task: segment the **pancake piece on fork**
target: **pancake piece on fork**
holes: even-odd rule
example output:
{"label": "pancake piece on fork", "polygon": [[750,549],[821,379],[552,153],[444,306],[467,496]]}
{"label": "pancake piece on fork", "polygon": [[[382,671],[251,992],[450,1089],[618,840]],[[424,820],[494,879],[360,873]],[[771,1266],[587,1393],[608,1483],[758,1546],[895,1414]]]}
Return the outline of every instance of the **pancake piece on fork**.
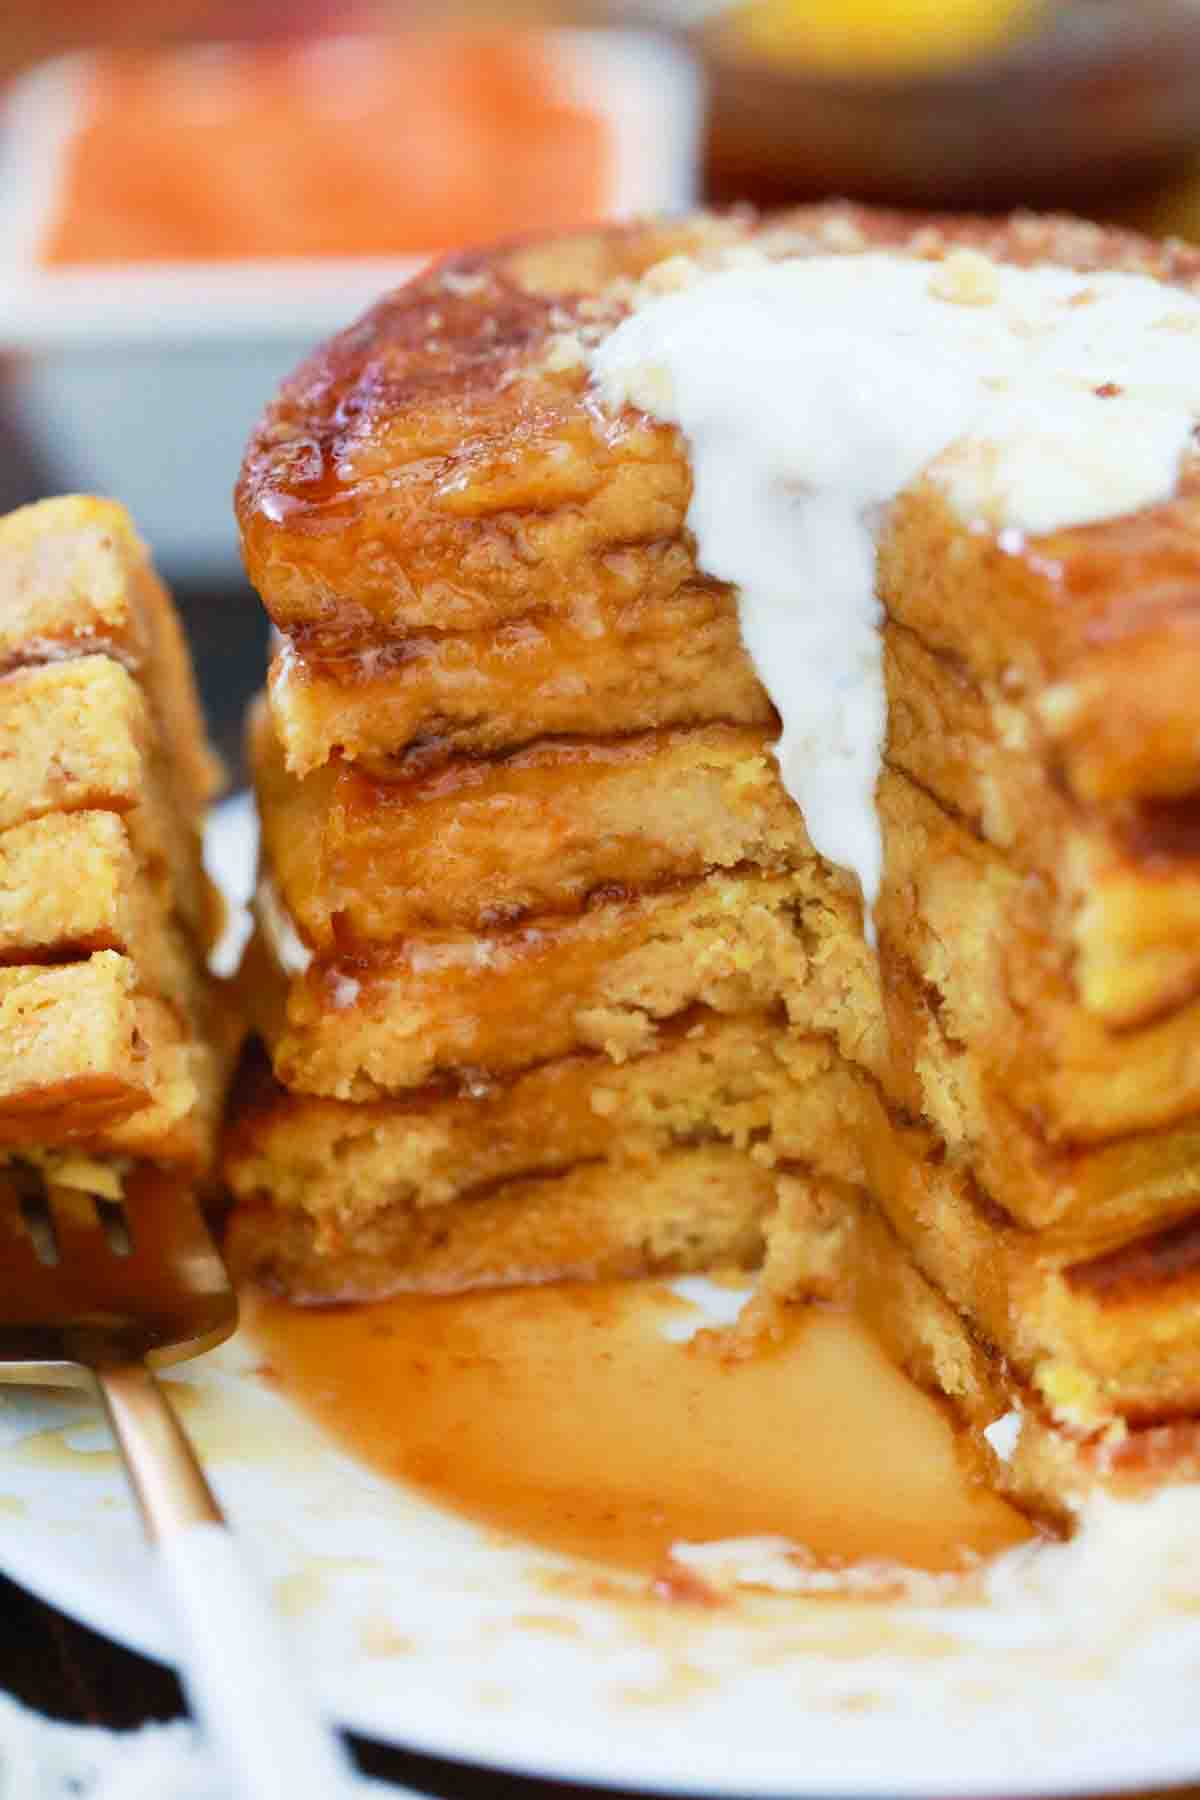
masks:
{"label": "pancake piece on fork", "polygon": [[[745,215],[626,227],[459,257],[395,292],[296,371],[250,441],[237,496],[246,563],[278,633],[267,698],[250,731],[265,847],[256,932],[242,978],[260,1041],[228,1144],[232,1254],[245,1272],[302,1301],[742,1262],[762,1269],[758,1315],[807,1296],[854,1295],[916,1378],[948,1395],[977,1433],[992,1476],[1029,1506],[1063,1516],[1092,1483],[1193,1472],[1200,1392],[1200,791],[1200,486],[1191,452],[1160,500],[1036,529],[1009,529],[1001,501],[974,510],[939,464],[904,484],[879,519],[874,556],[887,726],[874,794],[884,862],[868,932],[859,880],[819,851],[776,759],[781,720],[743,637],[740,587],[709,570],[696,530],[694,445],[659,409],[606,395],[596,371],[624,322],[732,272],[864,258],[864,270],[908,270],[948,310],[987,308],[1004,283],[1057,271],[1065,308],[1087,308],[1112,274],[1136,277],[1170,357],[1195,364],[1200,256],[1065,219],[926,220],[829,205],[761,221]],[[1024,1421],[1017,1454],[1001,1465],[981,1432],[1010,1406]],[[821,571],[795,568],[798,603]]]}
{"label": "pancake piece on fork", "polygon": [[201,866],[201,828],[220,770],[207,742],[179,620],[124,509],[110,501],[70,496],[34,504],[0,519],[0,1155],[0,1181],[20,1186],[20,1166],[34,1166],[53,1187],[117,1198],[144,1165],[167,1169],[190,1181],[210,1181],[233,1042],[232,1016],[207,970],[207,955],[221,922],[221,905]]}

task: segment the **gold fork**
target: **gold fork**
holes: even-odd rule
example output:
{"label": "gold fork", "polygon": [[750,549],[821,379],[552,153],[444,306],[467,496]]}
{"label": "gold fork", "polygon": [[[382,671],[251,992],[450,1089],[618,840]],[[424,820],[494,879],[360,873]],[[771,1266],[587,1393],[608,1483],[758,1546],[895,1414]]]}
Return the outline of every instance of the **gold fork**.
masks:
{"label": "gold fork", "polygon": [[48,1188],[37,1169],[16,1162],[3,1170],[11,1198],[0,1209],[0,1382],[81,1387],[101,1399],[151,1541],[156,1546],[182,1629],[182,1667],[189,1700],[225,1758],[236,1793],[248,1800],[292,1800],[337,1794],[348,1781],[348,1765],[338,1743],[303,1701],[287,1670],[277,1625],[245,1575],[217,1501],[153,1371],[213,1348],[237,1328],[237,1300],[195,1199],[150,1170],[129,1176],[121,1202],[57,1184]]}

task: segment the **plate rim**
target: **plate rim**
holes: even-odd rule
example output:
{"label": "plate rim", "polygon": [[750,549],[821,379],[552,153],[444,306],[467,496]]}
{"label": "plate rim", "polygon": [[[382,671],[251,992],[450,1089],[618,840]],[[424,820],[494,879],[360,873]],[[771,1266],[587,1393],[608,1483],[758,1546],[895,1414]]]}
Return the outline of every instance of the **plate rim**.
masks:
{"label": "plate rim", "polygon": [[[994,1780],[969,1778],[962,1766],[891,1768],[876,1781],[867,1780],[861,1765],[840,1779],[827,1750],[820,1751],[812,1781],[797,1780],[791,1747],[738,1745],[715,1764],[712,1738],[704,1738],[696,1753],[678,1749],[679,1722],[666,1714],[652,1754],[641,1740],[630,1746],[616,1742],[601,1713],[581,1729],[578,1719],[540,1721],[537,1741],[528,1734],[528,1713],[463,1709],[460,1695],[420,1679],[402,1681],[408,1695],[391,1719],[381,1716],[379,1702],[355,1698],[355,1668],[314,1661],[310,1666],[318,1701],[340,1727],[371,1743],[499,1774],[621,1791],[744,1800],[1011,1800],[1021,1777],[1001,1764]],[[168,1667],[178,1668],[168,1611],[159,1605],[152,1552],[146,1546],[148,1580],[125,1593],[110,1574],[107,1579],[76,1556],[64,1560],[49,1524],[40,1531],[36,1516],[30,1514],[0,1537],[0,1574],[109,1641]],[[1066,1769],[1039,1769],[1035,1791],[1047,1800],[1070,1795],[1099,1795],[1191,1784],[1200,1776],[1200,1719],[1187,1735],[1149,1746],[1141,1757],[1106,1766],[1090,1747]],[[301,1406],[260,1377],[255,1361],[239,1355],[235,1366],[214,1364],[210,1353],[190,1366],[215,1368],[218,1394],[229,1385],[282,1406],[372,1482],[383,1479],[353,1459]],[[459,1515],[400,1483],[383,1482],[458,1529],[464,1522]],[[794,1763],[802,1768],[806,1752],[799,1720]],[[254,1344],[253,1332],[244,1326],[235,1340],[241,1352]]]}

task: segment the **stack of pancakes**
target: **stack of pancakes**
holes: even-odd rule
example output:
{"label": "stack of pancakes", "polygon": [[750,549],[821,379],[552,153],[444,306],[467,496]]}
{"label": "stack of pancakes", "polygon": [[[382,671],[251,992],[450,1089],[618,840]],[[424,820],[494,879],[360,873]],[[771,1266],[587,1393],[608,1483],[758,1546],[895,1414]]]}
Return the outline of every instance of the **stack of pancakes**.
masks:
{"label": "stack of pancakes", "polygon": [[758,1323],[780,1299],[853,1292],[904,1362],[981,1428],[1016,1403],[1024,1426],[1003,1480],[1026,1500],[1059,1508],[1096,1477],[1192,1467],[1200,1393],[1200,742],[1191,697],[1200,679],[1200,484],[1189,469],[1176,498],[1145,513],[1027,541],[961,520],[927,482],[901,495],[881,532],[878,569],[890,719],[878,800],[886,857],[876,947],[867,944],[856,882],[816,856],[771,755],[779,724],[740,640],[736,592],[703,574],[685,525],[691,478],[681,435],[642,413],[604,414],[588,381],[590,349],[684,258],[720,264],[749,239],[770,256],[890,249],[935,260],[964,243],[1004,261],[1137,270],[1173,284],[1200,285],[1200,258],[1063,220],[925,224],[852,209],[820,207],[762,226],[744,218],[630,228],[456,260],[401,290],[309,361],[286,386],[251,443],[238,495],[247,565],[279,631],[268,704],[251,732],[265,849],[257,935],[244,977],[262,1044],[228,1148],[235,1258],[255,1276],[308,1300],[738,1262],[763,1265]]}
{"label": "stack of pancakes", "polygon": [[51,1184],[115,1199],[140,1166],[152,1164],[197,1179],[211,1171],[232,1037],[208,971],[206,961],[221,910],[202,870],[199,831],[219,770],[208,749],[180,625],[124,510],[107,501],[67,497],[31,506],[0,520],[0,1154],[9,1187],[32,1165]]}

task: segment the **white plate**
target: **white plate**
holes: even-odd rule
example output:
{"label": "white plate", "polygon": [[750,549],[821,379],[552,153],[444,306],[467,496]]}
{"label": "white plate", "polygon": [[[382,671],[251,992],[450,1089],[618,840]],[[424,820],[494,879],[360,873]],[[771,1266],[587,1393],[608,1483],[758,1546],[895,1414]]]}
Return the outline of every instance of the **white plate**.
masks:
{"label": "white plate", "polygon": [[[651,1599],[638,1581],[626,1583],[471,1526],[348,1460],[257,1371],[255,1345],[245,1335],[182,1374],[187,1422],[327,1704],[345,1724],[378,1740],[526,1774],[681,1792],[840,1796],[1043,1793],[1168,1785],[1200,1776],[1200,1488],[1177,1488],[1141,1505],[1100,1503],[1073,1545],[1012,1553],[971,1594],[925,1577],[904,1601],[784,1594],[733,1584],[727,1605],[710,1610]],[[74,1396],[4,1392],[0,1399],[0,1565],[5,1573],[94,1628],[148,1654],[170,1659],[172,1635],[105,1430]],[[214,834],[214,864],[242,892],[252,848],[244,804],[233,803]],[[725,1559],[759,1584],[778,1563],[765,1546],[747,1546]],[[706,1305],[703,1283],[685,1286]]]}

